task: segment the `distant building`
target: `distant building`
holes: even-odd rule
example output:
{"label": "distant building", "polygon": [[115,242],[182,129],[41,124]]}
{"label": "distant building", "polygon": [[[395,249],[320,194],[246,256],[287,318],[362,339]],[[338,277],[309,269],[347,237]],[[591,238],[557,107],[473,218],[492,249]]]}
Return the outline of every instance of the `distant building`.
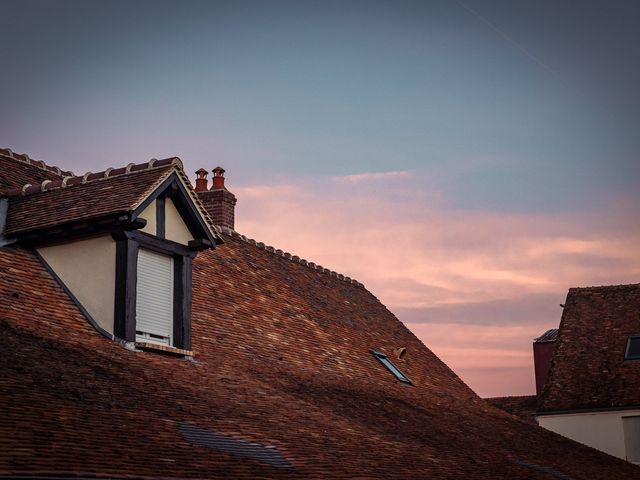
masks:
{"label": "distant building", "polygon": [[552,361],[539,399],[536,417],[541,426],[611,454],[635,463],[640,463],[640,284],[629,285],[570,289],[566,300]]}
{"label": "distant building", "polygon": [[[529,421],[534,417],[540,426],[602,451],[640,465],[640,284],[570,289],[564,307],[559,329],[546,332],[533,343],[537,397],[512,397],[488,399],[491,403]],[[534,413],[531,407],[535,404]]]}

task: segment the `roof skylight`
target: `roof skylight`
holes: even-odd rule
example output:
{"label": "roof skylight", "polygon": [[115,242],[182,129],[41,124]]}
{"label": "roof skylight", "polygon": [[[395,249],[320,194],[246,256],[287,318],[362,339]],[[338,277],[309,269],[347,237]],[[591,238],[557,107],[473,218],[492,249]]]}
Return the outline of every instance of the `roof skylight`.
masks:
{"label": "roof skylight", "polygon": [[640,360],[640,335],[636,336],[629,336],[628,338],[626,350],[625,355],[625,360]]}
{"label": "roof skylight", "polygon": [[396,379],[403,383],[411,385],[411,382],[406,375],[391,362],[386,355],[380,352],[372,350],[371,352],[376,359],[388,370],[396,377]]}

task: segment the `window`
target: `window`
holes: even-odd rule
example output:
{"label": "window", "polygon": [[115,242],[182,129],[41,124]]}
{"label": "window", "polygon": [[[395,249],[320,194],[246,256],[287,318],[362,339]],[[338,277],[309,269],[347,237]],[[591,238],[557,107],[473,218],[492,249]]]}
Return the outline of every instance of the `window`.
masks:
{"label": "window", "polygon": [[633,416],[629,417],[622,417],[625,442],[625,452],[627,461],[635,463],[640,463],[640,416]]}
{"label": "window", "polygon": [[124,231],[113,235],[116,240],[116,288],[114,330],[115,336],[128,342],[142,342],[162,345],[181,350],[191,351],[191,282],[192,260],[197,252],[184,245],[138,231]]}
{"label": "window", "polygon": [[173,345],[173,334],[174,312],[173,306],[174,288],[174,259],[167,255],[163,255],[146,249],[140,248],[138,252],[137,269],[136,310],[136,341]]}
{"label": "window", "polygon": [[631,336],[628,338],[626,350],[625,355],[625,360],[631,360],[640,359],[640,335],[638,336]]}
{"label": "window", "polygon": [[374,357],[388,370],[401,382],[407,384],[411,385],[411,382],[405,374],[401,371],[390,361],[386,355],[380,352],[375,351],[371,351]]}

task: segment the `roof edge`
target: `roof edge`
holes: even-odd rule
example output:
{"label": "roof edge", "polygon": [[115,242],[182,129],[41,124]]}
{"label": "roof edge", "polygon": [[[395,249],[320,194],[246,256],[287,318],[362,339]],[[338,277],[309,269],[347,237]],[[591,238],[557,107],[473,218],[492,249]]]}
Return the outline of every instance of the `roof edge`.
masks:
{"label": "roof edge", "polygon": [[546,416],[564,415],[571,414],[589,413],[606,412],[636,410],[640,410],[640,403],[635,405],[617,406],[596,407],[588,408],[573,408],[550,410],[542,410],[538,409],[535,413],[535,417]]}
{"label": "roof edge", "polygon": [[308,261],[290,253],[274,247],[266,245],[253,239],[249,238],[230,228],[225,226],[218,225],[216,226],[222,233],[234,238],[236,238],[244,242],[255,246],[260,249],[264,250],[276,256],[281,257],[306,267],[315,271],[327,274],[341,281],[357,286],[361,288],[365,288],[364,284],[356,280],[344,275],[331,270],[313,262]]}
{"label": "roof edge", "polygon": [[589,292],[591,291],[595,292],[605,290],[607,291],[612,290],[621,290],[633,288],[640,288],[640,283],[635,283],[633,284],[629,284],[607,285],[596,286],[578,287],[573,287],[569,289],[569,293],[585,292]]}
{"label": "roof edge", "polygon": [[71,173],[56,181],[45,180],[37,184],[25,184],[24,187],[7,190],[4,195],[10,197],[24,196],[83,184],[99,180],[118,177],[157,168],[161,168],[171,166],[176,166],[179,170],[183,169],[182,161],[177,157],[170,157],[165,159],[159,160],[154,158],[147,162],[138,164],[131,163],[123,167],[114,168],[110,167],[103,171],[94,173],[90,171],[81,176],[74,175],[72,172],[61,172],[63,173]]}
{"label": "roof edge", "polygon": [[26,164],[31,165],[51,173],[53,173],[61,177],[70,176],[74,176],[73,171],[63,171],[58,167],[49,165],[43,161],[39,160],[31,159],[27,154],[23,153],[22,154],[13,152],[10,148],[0,148],[0,156],[18,161]]}

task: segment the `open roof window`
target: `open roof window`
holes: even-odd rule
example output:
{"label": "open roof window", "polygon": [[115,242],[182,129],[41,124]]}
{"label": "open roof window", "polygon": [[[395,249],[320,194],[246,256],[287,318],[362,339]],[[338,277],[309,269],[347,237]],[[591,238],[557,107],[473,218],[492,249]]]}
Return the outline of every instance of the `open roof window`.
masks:
{"label": "open roof window", "polygon": [[371,352],[376,359],[388,370],[396,377],[396,379],[403,383],[411,385],[411,382],[405,374],[400,370],[390,361],[386,355],[380,352],[372,350]]}
{"label": "open roof window", "polygon": [[640,335],[632,336],[628,337],[627,345],[625,355],[625,360],[640,360]]}

